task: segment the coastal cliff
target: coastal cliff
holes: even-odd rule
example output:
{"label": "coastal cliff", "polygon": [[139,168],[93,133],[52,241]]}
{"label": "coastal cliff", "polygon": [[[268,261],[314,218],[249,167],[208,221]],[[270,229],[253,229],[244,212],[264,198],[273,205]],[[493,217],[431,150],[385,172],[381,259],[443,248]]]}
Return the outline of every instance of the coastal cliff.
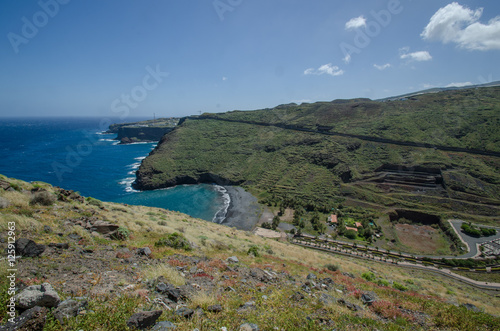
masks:
{"label": "coastal cliff", "polygon": [[165,127],[153,126],[149,127],[137,126],[125,126],[119,128],[117,134],[118,134],[116,140],[119,140],[122,144],[129,143],[147,141],[158,141],[166,134],[172,131],[174,127]]}
{"label": "coastal cliff", "polygon": [[129,123],[111,124],[108,129],[107,133],[117,133],[117,139],[123,144],[138,142],[151,141],[155,142],[160,140],[165,134],[173,130],[179,122],[180,118],[160,118],[158,119]]}

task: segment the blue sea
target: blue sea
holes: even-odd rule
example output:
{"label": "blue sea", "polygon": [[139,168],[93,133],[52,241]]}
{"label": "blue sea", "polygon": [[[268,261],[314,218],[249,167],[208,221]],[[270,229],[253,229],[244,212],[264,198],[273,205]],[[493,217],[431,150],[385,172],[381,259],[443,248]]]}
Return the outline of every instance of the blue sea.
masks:
{"label": "blue sea", "polygon": [[[184,185],[162,190],[138,192],[132,189],[131,185],[135,179],[135,173],[142,161],[155,147],[157,143],[140,143],[125,145],[119,145],[115,134],[105,134],[109,124],[121,122],[94,118],[67,118],[7,119],[0,119],[0,174],[28,181],[43,181],[59,187],[76,191],[85,196],[90,196],[105,201],[159,207],[180,212],[209,221],[220,223],[224,220],[229,204],[229,197],[224,188],[216,185]],[[145,120],[141,118],[127,118],[129,122]]]}

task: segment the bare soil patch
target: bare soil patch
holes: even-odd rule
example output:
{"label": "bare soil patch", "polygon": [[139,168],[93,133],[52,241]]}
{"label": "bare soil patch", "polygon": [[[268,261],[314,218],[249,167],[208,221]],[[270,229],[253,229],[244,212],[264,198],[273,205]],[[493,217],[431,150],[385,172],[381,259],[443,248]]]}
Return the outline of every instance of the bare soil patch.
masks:
{"label": "bare soil patch", "polygon": [[430,226],[426,225],[400,224],[396,224],[394,227],[400,242],[412,250],[424,254],[435,254],[438,249],[446,249],[446,242],[439,230],[435,229]]}

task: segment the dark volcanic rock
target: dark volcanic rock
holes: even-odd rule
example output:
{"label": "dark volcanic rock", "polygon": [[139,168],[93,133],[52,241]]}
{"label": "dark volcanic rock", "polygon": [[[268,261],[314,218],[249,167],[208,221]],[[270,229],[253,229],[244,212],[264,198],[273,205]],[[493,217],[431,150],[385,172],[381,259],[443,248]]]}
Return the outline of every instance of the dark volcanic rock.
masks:
{"label": "dark volcanic rock", "polygon": [[69,244],[67,243],[51,243],[47,246],[54,248],[63,249],[69,249]]}
{"label": "dark volcanic rock", "polygon": [[19,238],[21,239],[16,240],[15,244],[16,250],[16,255],[19,255],[25,257],[36,257],[43,253],[45,251],[46,247],[46,246],[41,244],[37,244],[33,241],[29,239],[23,238]]}
{"label": "dark volcanic rock", "polygon": [[62,324],[64,324],[64,319],[72,317],[77,316],[78,312],[86,308],[88,304],[87,301],[77,301],[69,299],[60,303],[57,308],[53,313],[54,317]]}
{"label": "dark volcanic rock", "polygon": [[306,279],[309,280],[316,280],[317,278],[317,276],[315,274],[311,273],[307,275]]}
{"label": "dark volcanic rock", "polygon": [[156,288],[157,292],[158,292],[165,295],[171,300],[175,302],[179,302],[183,297],[183,296],[180,289],[175,288],[173,285],[169,284],[165,284],[161,282],[157,284]]}
{"label": "dark volcanic rock", "polygon": [[46,319],[46,316],[48,312],[48,308],[36,306],[23,312],[22,314],[15,318],[13,323],[8,322],[5,326],[0,326],[0,331],[43,331]]}
{"label": "dark volcanic rock", "polygon": [[343,299],[338,299],[337,302],[341,305],[343,305],[349,309],[355,311],[362,311],[363,309],[363,308],[355,304],[349,302]]}
{"label": "dark volcanic rock", "polygon": [[194,313],[194,310],[191,309],[186,307],[181,307],[175,311],[175,315],[178,316],[182,317],[187,319],[192,317]]}
{"label": "dark volcanic rock", "polygon": [[365,305],[371,306],[377,299],[376,295],[372,292],[366,292],[362,294],[361,299]]}
{"label": "dark volcanic rock", "polygon": [[119,227],[118,225],[112,224],[111,223],[99,220],[99,221],[94,222],[91,229],[92,230],[104,235],[109,234],[117,230]]}
{"label": "dark volcanic rock", "polygon": [[161,310],[156,310],[158,311],[144,311],[133,314],[126,323],[129,328],[134,329],[145,329],[155,324],[156,320],[161,316],[162,312]]}
{"label": "dark volcanic rock", "polygon": [[137,249],[137,254],[139,255],[150,256],[152,252],[150,248],[148,247],[143,247],[145,248],[141,248]]}
{"label": "dark volcanic rock", "polygon": [[481,309],[480,309],[474,305],[469,303],[464,304],[460,305],[468,310],[475,312],[481,312]]}
{"label": "dark volcanic rock", "polygon": [[208,307],[207,306],[207,311],[215,313],[223,312],[221,311],[223,310],[221,305],[219,304],[215,304],[217,305],[212,305]]}
{"label": "dark volcanic rock", "polygon": [[21,292],[15,296],[16,306],[22,309],[29,309],[38,306],[51,308],[52,307],[57,307],[60,301],[60,299],[57,293],[49,283],[44,283],[40,285],[33,285],[26,288]]}

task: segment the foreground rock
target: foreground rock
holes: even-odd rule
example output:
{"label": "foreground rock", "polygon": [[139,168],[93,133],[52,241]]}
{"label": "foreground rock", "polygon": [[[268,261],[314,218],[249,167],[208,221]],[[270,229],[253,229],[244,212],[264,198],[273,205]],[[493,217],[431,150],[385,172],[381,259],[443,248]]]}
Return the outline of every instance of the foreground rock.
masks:
{"label": "foreground rock", "polygon": [[46,320],[48,309],[44,307],[37,306],[23,312],[22,314],[15,318],[13,323],[8,322],[5,326],[0,326],[0,331],[43,331]]}
{"label": "foreground rock", "polygon": [[40,255],[45,251],[46,247],[46,246],[41,244],[37,244],[32,240],[24,238],[19,238],[21,239],[16,240],[15,244],[16,250],[16,255],[18,255],[24,257],[36,257]]}
{"label": "foreground rock", "polygon": [[79,302],[71,299],[69,299],[60,303],[57,308],[53,313],[54,317],[62,324],[64,324],[64,320],[68,318],[75,317],[82,310],[86,309],[87,305],[88,305],[87,301],[83,301]]}
{"label": "foreground rock", "polygon": [[37,306],[50,308],[57,307],[60,301],[59,295],[49,283],[45,283],[40,285],[33,285],[26,288],[22,292],[15,296],[16,307],[23,309],[29,309]]}
{"label": "foreground rock", "polygon": [[158,310],[154,311],[144,311],[133,314],[126,323],[129,328],[134,329],[145,329],[155,324],[157,319],[161,316],[162,312],[161,310]]}

